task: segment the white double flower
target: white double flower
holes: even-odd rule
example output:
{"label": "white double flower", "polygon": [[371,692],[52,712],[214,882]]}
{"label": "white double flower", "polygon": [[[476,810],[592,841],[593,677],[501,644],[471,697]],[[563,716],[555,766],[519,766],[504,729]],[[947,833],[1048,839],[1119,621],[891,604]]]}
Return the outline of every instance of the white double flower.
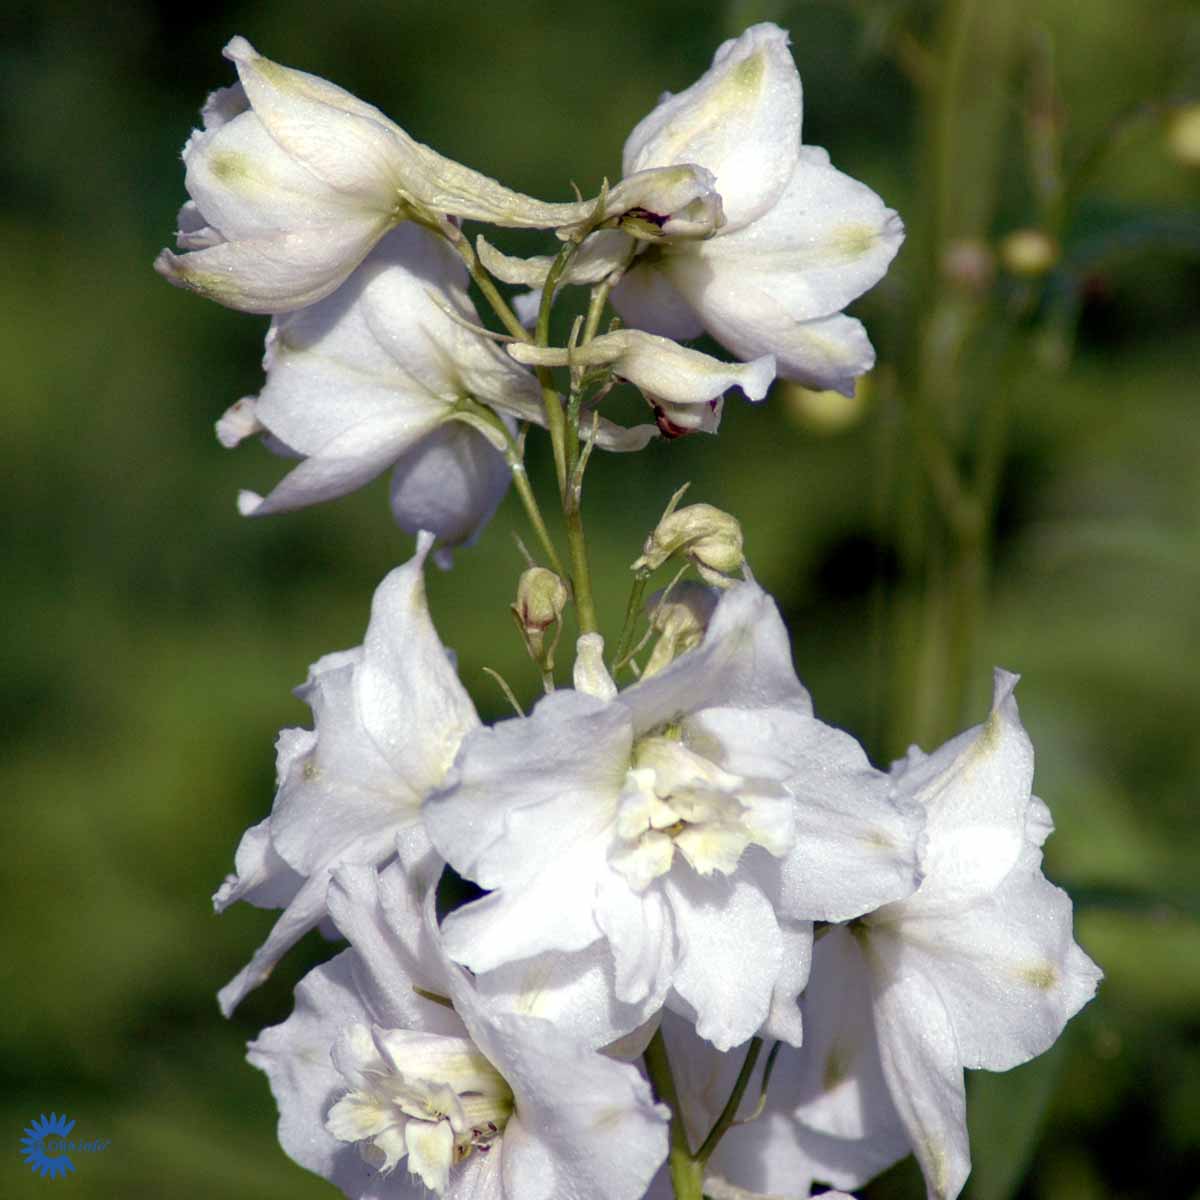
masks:
{"label": "white double flower", "polygon": [[916,820],[888,800],[887,777],[871,768],[857,742],[813,718],[809,699],[792,670],[786,632],[772,601],[755,584],[743,583],[724,593],[703,641],[653,677],[618,694],[599,659],[596,635],[582,638],[574,691],[561,690],[542,700],[531,715],[468,734],[446,786],[428,801],[422,814],[436,848],[456,870],[490,893],[448,916],[442,929],[450,955],[479,974],[526,965],[536,975],[543,954],[566,955],[577,973],[604,970],[619,1007],[595,1005],[571,1018],[595,1045],[626,1032],[665,1005],[694,1018],[700,1035],[727,1049],[762,1029],[798,1044],[801,1032],[795,1000],[807,977],[812,920],[846,920],[913,891]]}

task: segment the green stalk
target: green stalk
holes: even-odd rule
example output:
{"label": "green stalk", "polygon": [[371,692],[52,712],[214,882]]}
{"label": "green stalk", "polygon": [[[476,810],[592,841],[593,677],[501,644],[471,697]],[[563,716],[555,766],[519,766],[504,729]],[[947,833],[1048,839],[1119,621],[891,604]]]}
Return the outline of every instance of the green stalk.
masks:
{"label": "green stalk", "polygon": [[747,1088],[764,1041],[759,1037],[753,1037],[750,1042],[740,1071],[727,1103],[695,1156],[699,1166],[703,1169],[722,1137],[734,1123],[738,1109]]}
{"label": "green stalk", "polygon": [[669,1135],[669,1167],[676,1200],[702,1200],[703,1173],[701,1164],[696,1161],[691,1151],[683,1123],[680,1102],[661,1029],[657,1029],[646,1049],[644,1059],[648,1076],[656,1098],[667,1105],[671,1112]]}

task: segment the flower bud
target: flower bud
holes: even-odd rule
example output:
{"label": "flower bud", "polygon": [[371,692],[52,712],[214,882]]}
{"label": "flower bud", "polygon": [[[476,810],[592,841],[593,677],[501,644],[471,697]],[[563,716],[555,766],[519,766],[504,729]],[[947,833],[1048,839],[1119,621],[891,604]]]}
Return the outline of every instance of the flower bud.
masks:
{"label": "flower bud", "polygon": [[643,679],[658,673],[677,657],[698,645],[703,638],[718,601],[718,593],[713,588],[691,581],[681,581],[669,590],[659,591],[652,596],[647,606],[651,626],[661,634],[642,673]]}
{"label": "flower bud", "polygon": [[728,587],[733,581],[731,577],[744,563],[743,540],[740,524],[734,517],[708,504],[698,503],[668,513],[645,541],[642,556],[631,565],[634,571],[653,571],[677,553],[685,554],[693,563],[705,581],[717,587]]}
{"label": "flower bud", "polygon": [[867,409],[871,377],[868,373],[857,380],[854,394],[850,396],[835,390],[811,390],[791,381],[783,381],[779,388],[783,398],[785,411],[797,427],[806,433],[818,436],[833,436],[853,427],[860,422]]}
{"label": "flower bud", "polygon": [[568,593],[565,583],[556,573],[548,569],[534,566],[528,569],[521,576],[518,584],[516,600],[511,609],[531,655],[546,671],[553,668],[552,656],[557,640],[557,636],[547,650],[545,643],[545,633],[550,626],[560,623],[568,600]]}
{"label": "flower bud", "polygon": [[1060,256],[1060,249],[1056,241],[1047,234],[1037,229],[1027,228],[1014,231],[1004,238],[1000,246],[1000,258],[1006,270],[1015,275],[1031,278],[1044,275],[1056,264]]}
{"label": "flower bud", "polygon": [[1168,125],[1166,137],[1168,150],[1178,163],[1188,167],[1200,167],[1200,103],[1191,103],[1182,107],[1174,113]]}
{"label": "flower bud", "polygon": [[576,659],[573,672],[573,681],[575,690],[605,701],[612,700],[617,694],[617,688],[604,663],[604,641],[601,635],[593,632],[579,636],[577,640]]}

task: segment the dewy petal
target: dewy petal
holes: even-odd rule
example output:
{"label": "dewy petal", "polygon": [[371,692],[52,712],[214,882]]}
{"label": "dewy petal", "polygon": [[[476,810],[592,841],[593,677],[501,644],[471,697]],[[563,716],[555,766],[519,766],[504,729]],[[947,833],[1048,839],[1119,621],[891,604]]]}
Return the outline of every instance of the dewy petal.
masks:
{"label": "dewy petal", "polygon": [[829,928],[815,946],[810,982],[804,996],[805,1043],[798,1058],[786,1057],[778,1065],[775,1081],[781,1093],[775,1098],[794,1112],[803,1129],[802,1139],[813,1158],[815,1175],[843,1187],[856,1187],[910,1152],[908,1137],[888,1093],[877,1046],[872,1004],[872,980],[854,936],[845,928]]}
{"label": "dewy petal", "polygon": [[615,993],[622,1003],[638,1006],[646,1017],[662,1005],[678,963],[677,935],[670,905],[658,885],[653,884],[641,893],[633,891],[625,878],[614,870],[609,870],[600,876],[595,901],[595,921],[607,940],[615,966]]}
{"label": "dewy petal", "polygon": [[885,206],[873,190],[832,167],[824,149],[803,146],[795,171],[775,205],[753,224],[702,243],[671,259],[671,277],[685,295],[702,292],[707,285],[715,292],[727,288],[734,279],[753,278],[755,288],[771,295],[789,316],[798,322],[831,316],[875,284],[883,276],[903,240],[904,229],[898,214]]}
{"label": "dewy petal", "polygon": [[468,735],[444,789],[430,798],[424,809],[424,821],[439,852],[462,875],[489,889],[519,886],[536,877],[547,863],[583,838],[607,846],[606,830],[615,817],[618,797],[630,759],[632,739],[629,716],[621,704],[609,704],[573,691],[559,691],[544,698],[528,718],[511,719]]}
{"label": "dewy petal", "polygon": [[1030,850],[991,896],[956,913],[914,918],[888,928],[903,939],[904,966],[934,979],[957,1036],[963,1066],[1005,1071],[1046,1051],[1060,1035],[1066,1023],[1094,994],[1101,972],[1072,940],[1070,898],[1041,875],[1036,852]]}
{"label": "dewy petal", "polygon": [[155,269],[170,282],[240,311],[268,314],[284,312],[311,304],[330,294],[362,260],[388,226],[374,215],[359,215],[343,221],[264,237],[223,243],[179,256],[165,249],[155,261]]}
{"label": "dewy petal", "polygon": [[433,626],[425,594],[423,567],[433,539],[426,533],[418,538],[417,552],[409,562],[391,572],[375,592],[370,623],[364,640],[362,665],[356,677],[357,711],[364,727],[391,764],[398,778],[422,796],[442,783],[465,736],[480,725],[475,710]]}
{"label": "dewy petal", "polygon": [[905,913],[959,912],[967,902],[990,895],[1015,864],[1024,850],[1026,817],[1031,800],[1034,750],[1021,724],[1013,692],[1018,676],[999,670],[995,673],[993,705],[989,720],[951,740],[928,757],[915,749],[891,771],[897,797],[918,804],[926,813],[926,841],[920,860],[926,879],[919,892],[905,904]]}
{"label": "dewy petal", "polygon": [[[877,976],[874,992],[874,1013],[883,1074],[925,1178],[929,1200],[952,1200],[959,1195],[971,1167],[966,1122],[965,1093],[961,1056],[952,1021],[933,982],[920,972],[903,972],[897,958],[883,967],[874,966]],[[878,950],[873,939],[871,951]]]}
{"label": "dewy petal", "polygon": [[701,260],[695,256],[676,255],[646,270],[661,270],[701,319],[706,330],[732,353],[747,359],[766,354],[775,355],[777,376],[797,381],[816,390],[835,390],[852,396],[855,378],[874,367],[875,354],[861,322],[841,314],[798,322],[788,311],[784,304],[753,276],[723,260]]}
{"label": "dewy petal", "polygon": [[801,90],[799,77],[787,47],[789,36],[775,25],[757,24],[719,48],[708,72],[683,93],[665,98],[631,133],[624,148],[623,168],[626,175],[646,168],[673,163],[697,163],[713,172],[724,205],[726,233],[756,219],[773,204],[795,166],[801,127]]}
{"label": "dewy petal", "polygon": [[623,275],[611,294],[611,302],[627,325],[679,341],[696,339],[704,333],[704,325],[696,311],[683,297],[664,271],[642,261]]}
{"label": "dewy petal", "polygon": [[754,883],[740,876],[731,878],[716,876],[703,879],[691,872],[674,872],[664,883],[680,935],[681,956],[672,978],[672,986],[696,1014],[696,1033],[724,1051],[742,1043],[758,1031],[769,1014],[773,989],[782,966],[783,941],[772,905]]}
{"label": "dewy petal", "polygon": [[811,701],[792,667],[790,640],[774,601],[754,583],[740,583],[724,591],[700,645],[677,658],[660,673],[621,692],[621,703],[632,712],[637,736],[704,708],[717,705],[750,709],[783,706],[811,714]]}
{"label": "dewy petal", "polygon": [[795,836],[780,864],[780,911],[793,919],[845,921],[913,893],[917,885],[917,838],[921,822],[915,810],[898,806],[889,798],[888,777],[871,767],[862,748],[852,737],[802,712],[780,707],[765,712],[711,707],[690,720],[689,727],[696,739],[710,738],[724,748],[723,766],[740,775],[782,778],[794,802]]}
{"label": "dewy petal", "polygon": [[746,364],[724,363],[700,352],[688,349],[671,340],[637,330],[619,330],[596,338],[584,346],[572,350],[539,347],[524,343],[513,343],[508,346],[509,355],[525,364],[609,366],[616,375],[633,383],[650,398],[672,404],[703,404],[715,400],[732,387],[740,387],[751,401],[762,400],[774,378],[774,358],[768,355]]}
{"label": "dewy petal", "polygon": [[345,1080],[331,1062],[330,1050],[339,1028],[371,1019],[358,995],[352,971],[353,951],[345,951],[330,962],[312,971],[296,986],[294,1011],[284,1023],[265,1029],[249,1046],[248,1061],[267,1075],[279,1112],[278,1136],[283,1149],[295,1162],[327,1178],[350,1197],[366,1196],[376,1173],[363,1160],[356,1146],[338,1140],[325,1127],[326,1112],[345,1091]]}
{"label": "dewy petal", "polygon": [[390,495],[393,516],[400,528],[413,535],[422,530],[433,532],[442,545],[453,546],[472,542],[495,513],[511,482],[511,471],[506,459],[478,431],[459,422],[443,425],[401,453],[394,465]]}

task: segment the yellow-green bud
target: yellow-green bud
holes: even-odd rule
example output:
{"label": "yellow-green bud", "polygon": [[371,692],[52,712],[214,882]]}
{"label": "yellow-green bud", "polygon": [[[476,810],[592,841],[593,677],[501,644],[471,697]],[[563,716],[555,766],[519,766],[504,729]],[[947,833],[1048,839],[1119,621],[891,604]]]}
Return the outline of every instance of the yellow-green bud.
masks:
{"label": "yellow-green bud", "polygon": [[565,582],[554,572],[544,567],[531,567],[522,574],[518,583],[516,603],[513,607],[523,628],[529,631],[543,631],[551,624],[560,620],[569,598]]}
{"label": "yellow-green bud", "polygon": [[546,671],[552,668],[552,654],[558,637],[546,652],[544,632],[552,625],[560,622],[569,597],[565,583],[554,571],[541,567],[531,567],[522,574],[518,584],[516,601],[510,608],[526,642],[530,654]]}
{"label": "yellow-green bud", "polygon": [[814,391],[792,381],[786,381],[776,386],[782,394],[784,410],[796,425],[806,433],[818,435],[833,435],[853,427],[865,415],[870,389],[870,375],[857,378],[854,396],[848,396],[833,390]]}
{"label": "yellow-green bud", "polygon": [[1180,108],[1172,115],[1167,128],[1167,144],[1169,152],[1182,165],[1190,167],[1200,167],[1200,102],[1187,104]]}
{"label": "yellow-green bud", "polygon": [[659,672],[677,657],[698,645],[703,638],[718,601],[718,594],[713,588],[691,581],[682,581],[671,588],[668,596],[662,591],[653,595],[647,605],[651,626],[661,634],[642,673],[643,679]]}
{"label": "yellow-green bud", "polygon": [[634,571],[653,571],[676,554],[685,554],[694,564],[705,581],[719,587],[731,586],[733,574],[741,568],[744,560],[742,531],[739,523],[733,516],[707,504],[700,503],[677,509],[665,516],[644,543],[642,556],[631,565]]}
{"label": "yellow-green bud", "polygon": [[1000,258],[1005,268],[1014,275],[1033,278],[1045,274],[1056,264],[1060,256],[1060,248],[1055,240],[1040,230],[1026,228],[1014,231],[1006,236],[1000,244]]}

